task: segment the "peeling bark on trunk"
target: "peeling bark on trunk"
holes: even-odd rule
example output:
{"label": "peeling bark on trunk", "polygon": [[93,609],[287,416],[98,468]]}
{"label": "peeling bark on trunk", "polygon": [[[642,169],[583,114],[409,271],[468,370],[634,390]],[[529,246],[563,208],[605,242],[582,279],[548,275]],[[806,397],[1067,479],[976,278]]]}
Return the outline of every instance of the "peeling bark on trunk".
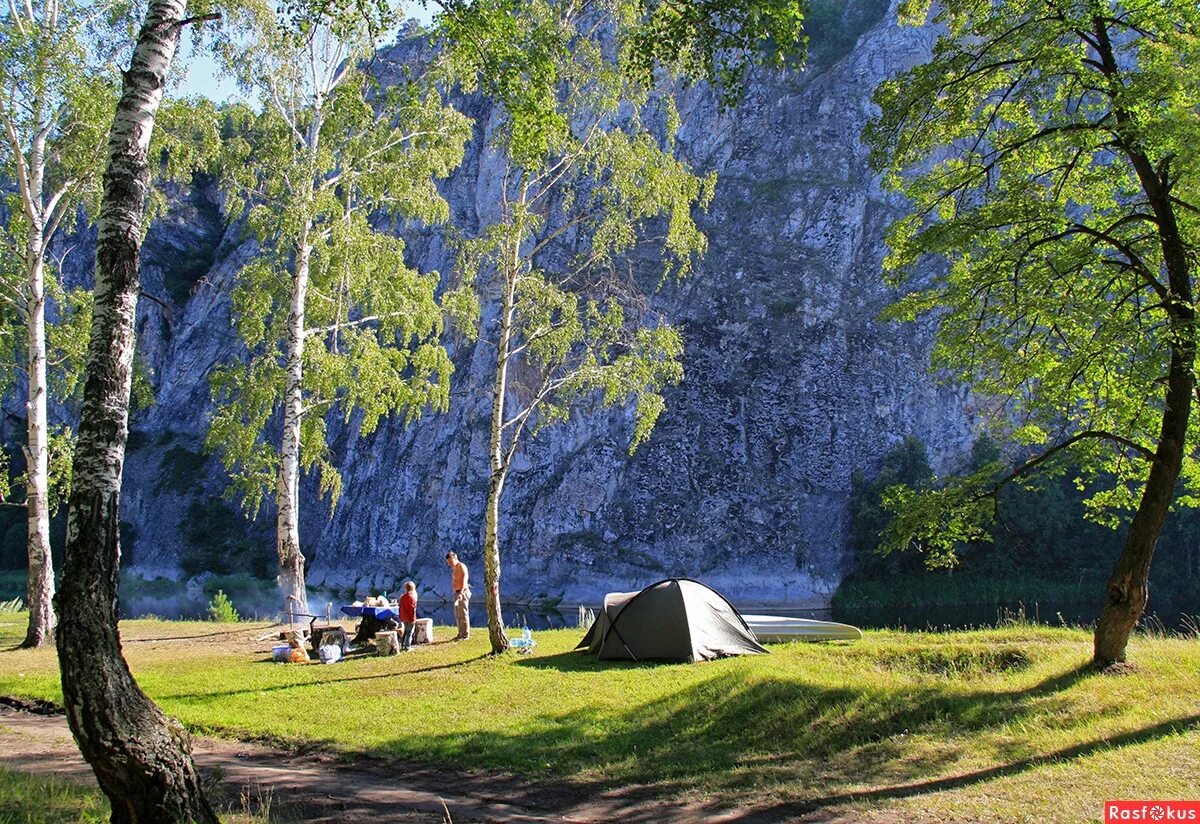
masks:
{"label": "peeling bark on trunk", "polygon": [[40,227],[34,226],[30,228],[27,265],[28,275],[26,306],[28,392],[27,397],[27,443],[24,449],[27,474],[26,488],[28,576],[28,605],[30,612],[28,629],[22,647],[39,647],[52,639],[56,620],[53,609],[54,584],[49,535],[48,489],[47,394],[43,233]]}
{"label": "peeling bark on trunk", "polygon": [[279,561],[279,583],[285,613],[308,613],[304,566],[306,560],[301,552],[298,528],[301,421],[303,414],[303,355],[305,332],[305,309],[309,272],[308,228],[307,224],[299,237],[288,322],[283,432],[281,440],[279,474],[277,489],[277,549]]}
{"label": "peeling bark on trunk", "polygon": [[188,734],[177,721],[167,718],[138,686],[122,656],[117,623],[119,555],[119,495],[127,432],[142,220],[149,177],[147,150],[186,7],[186,0],[152,0],[138,40],[112,126],[97,240],[93,325],[88,350],[81,417],[76,450],[62,585],[58,598],[58,654],[67,719],[81,751],[111,802],[114,823],[197,822],[216,824],[217,818],[204,796],[191,756]]}

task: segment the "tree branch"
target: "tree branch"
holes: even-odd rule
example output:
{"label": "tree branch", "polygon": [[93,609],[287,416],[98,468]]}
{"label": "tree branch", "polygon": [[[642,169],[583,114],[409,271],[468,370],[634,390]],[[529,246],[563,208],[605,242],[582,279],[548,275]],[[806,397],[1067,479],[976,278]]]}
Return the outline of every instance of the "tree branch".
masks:
{"label": "tree branch", "polygon": [[976,502],[995,495],[1005,486],[1019,478],[1025,476],[1057,454],[1083,440],[1092,439],[1108,440],[1135,452],[1145,459],[1152,462],[1157,460],[1156,454],[1150,449],[1122,436],[1100,430],[1085,430],[1052,447],[1018,467],[996,483],[992,488],[973,497],[971,501]]}

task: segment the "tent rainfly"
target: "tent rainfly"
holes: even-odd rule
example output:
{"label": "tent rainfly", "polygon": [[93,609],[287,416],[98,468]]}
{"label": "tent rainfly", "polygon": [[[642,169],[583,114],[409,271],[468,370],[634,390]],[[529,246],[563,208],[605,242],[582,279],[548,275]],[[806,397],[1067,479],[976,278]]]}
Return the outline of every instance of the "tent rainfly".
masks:
{"label": "tent rainfly", "polygon": [[724,596],[705,585],[690,579],[672,578],[655,583],[636,593],[609,593],[591,628],[577,647],[606,660],[654,660],[691,662],[738,655],[766,653],[740,615]]}

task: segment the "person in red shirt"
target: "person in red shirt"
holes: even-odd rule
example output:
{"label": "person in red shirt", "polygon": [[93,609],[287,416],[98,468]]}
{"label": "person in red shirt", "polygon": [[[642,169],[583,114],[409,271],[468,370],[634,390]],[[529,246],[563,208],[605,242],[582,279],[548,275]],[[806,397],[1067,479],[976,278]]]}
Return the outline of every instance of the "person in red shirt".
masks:
{"label": "person in red shirt", "polygon": [[412,644],[416,618],[416,609],[418,598],[414,581],[408,581],[405,585],[405,590],[399,601],[399,620],[403,623],[402,650],[408,651]]}

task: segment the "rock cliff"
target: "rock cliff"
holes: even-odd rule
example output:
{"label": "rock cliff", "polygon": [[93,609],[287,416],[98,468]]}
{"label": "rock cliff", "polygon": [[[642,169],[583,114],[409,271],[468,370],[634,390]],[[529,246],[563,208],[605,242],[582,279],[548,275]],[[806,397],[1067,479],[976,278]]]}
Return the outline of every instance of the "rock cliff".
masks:
{"label": "rock cliff", "polygon": [[[596,602],[605,591],[632,589],[666,576],[699,577],[742,603],[821,604],[847,570],[847,504],[852,470],[872,471],[886,451],[911,432],[928,444],[936,463],[955,460],[971,439],[969,400],[963,391],[937,385],[926,373],[929,330],[883,323],[876,318],[891,296],[880,280],[883,228],[902,205],[880,190],[858,136],[872,112],[871,94],[878,81],[928,54],[932,32],[897,27],[894,8],[869,0],[850,5],[828,2],[814,4],[813,59],[804,73],[757,75],[742,106],[724,113],[704,88],[678,89],[684,152],[702,171],[715,170],[720,178],[715,204],[703,220],[711,251],[692,276],[653,298],[686,335],[686,380],[668,396],[668,407],[650,441],[632,458],[626,451],[631,423],[624,413],[582,413],[528,445],[506,492],[504,588],[508,594]],[[217,191],[201,186],[180,193],[170,219],[155,227],[147,246],[141,327],[141,352],[153,370],[158,402],[135,419],[125,480],[128,554],[135,572],[177,574],[206,566],[270,569],[274,550],[268,512],[248,522],[220,498],[224,484],[220,467],[200,453],[210,407],[207,379],[214,363],[238,356],[228,297],[233,275],[254,249],[222,226]],[[488,351],[453,341],[456,372],[450,411],[407,426],[395,419],[364,440],[342,431],[331,444],[345,479],[345,496],[332,514],[309,483],[302,529],[312,584],[390,588],[406,574],[439,591],[446,588],[445,552],[456,549],[478,577],[487,459]],[[492,209],[495,181],[489,156],[476,145],[445,189],[459,224],[469,228]],[[424,269],[451,270],[449,254],[436,231],[410,237],[411,260]],[[381,60],[384,79],[407,55],[399,45]],[[487,111],[471,112],[486,129]]]}

